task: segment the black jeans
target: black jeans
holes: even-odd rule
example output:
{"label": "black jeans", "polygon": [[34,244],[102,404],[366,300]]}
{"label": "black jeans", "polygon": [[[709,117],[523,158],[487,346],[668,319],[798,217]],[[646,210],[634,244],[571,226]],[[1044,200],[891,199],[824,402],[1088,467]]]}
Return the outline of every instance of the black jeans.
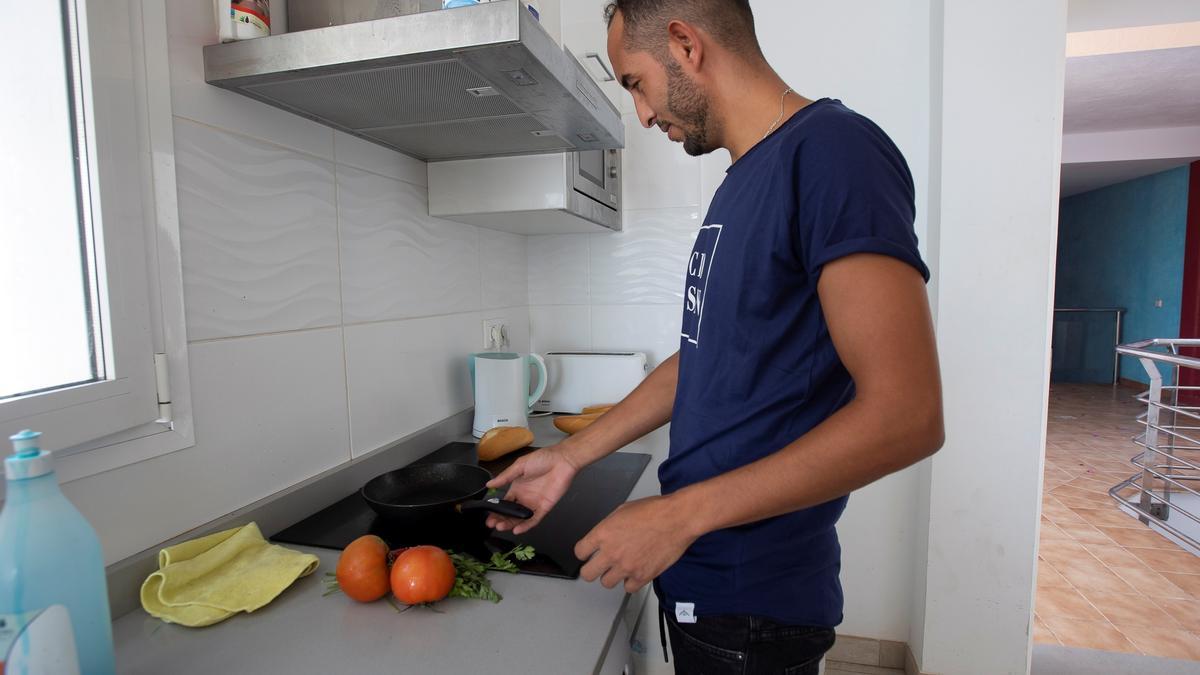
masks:
{"label": "black jeans", "polygon": [[675,671],[679,675],[817,675],[822,656],[834,645],[835,631],[831,628],[783,625],[761,617],[741,615],[703,616],[695,623],[681,625],[671,613],[664,612],[669,634]]}

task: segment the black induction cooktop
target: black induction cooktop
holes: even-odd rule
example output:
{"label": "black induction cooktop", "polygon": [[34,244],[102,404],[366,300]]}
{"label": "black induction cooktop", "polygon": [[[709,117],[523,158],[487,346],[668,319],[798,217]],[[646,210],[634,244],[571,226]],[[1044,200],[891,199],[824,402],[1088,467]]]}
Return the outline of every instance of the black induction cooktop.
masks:
{"label": "black induction cooktop", "polygon": [[[647,454],[617,452],[597,461],[581,471],[564,497],[536,528],[520,536],[493,533],[484,523],[485,515],[477,512],[465,514],[448,527],[444,522],[426,529],[398,528],[376,515],[357,491],[335,503],[276,534],[272,539],[277,542],[341,550],[360,535],[377,534],[392,548],[430,544],[485,560],[494,552],[507,551],[518,545],[532,545],[537,553],[532,560],[517,562],[521,573],[573,579],[578,577],[582,564],[574,555],[574,546],[587,532],[626,500],[651,458]],[[488,462],[478,462],[474,444],[457,442],[446,445],[413,463],[455,462],[481,465],[495,476],[521,456],[535,450],[531,448]]]}

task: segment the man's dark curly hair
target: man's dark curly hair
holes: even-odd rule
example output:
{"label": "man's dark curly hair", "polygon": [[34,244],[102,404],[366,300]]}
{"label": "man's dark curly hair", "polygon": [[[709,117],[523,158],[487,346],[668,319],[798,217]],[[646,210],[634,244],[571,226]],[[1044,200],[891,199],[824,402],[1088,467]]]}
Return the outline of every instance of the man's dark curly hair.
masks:
{"label": "man's dark curly hair", "polygon": [[610,26],[617,11],[622,15],[624,25],[626,45],[632,49],[648,51],[661,58],[665,57],[667,37],[666,27],[671,20],[682,20],[705,31],[727,48],[750,55],[761,56],[749,0],[614,0],[605,7],[605,19]]}

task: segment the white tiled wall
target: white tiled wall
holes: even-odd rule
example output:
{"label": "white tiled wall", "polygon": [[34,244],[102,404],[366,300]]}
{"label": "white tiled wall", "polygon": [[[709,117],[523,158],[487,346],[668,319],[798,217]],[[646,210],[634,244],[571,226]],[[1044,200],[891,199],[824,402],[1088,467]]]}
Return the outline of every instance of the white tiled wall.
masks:
{"label": "white tiled wall", "polygon": [[[466,354],[480,350],[482,313],[473,312],[407,320],[350,325],[345,328],[346,364],[350,408],[352,453],[356,456],[378,448],[399,437],[416,431],[472,405]],[[504,313],[513,324],[528,324],[525,308],[513,308]]]}
{"label": "white tiled wall", "polygon": [[624,232],[590,235],[589,282],[591,303],[609,305],[654,304],[680,305],[683,294],[683,272],[701,220],[699,207],[689,207],[630,211],[624,214]]}
{"label": "white tiled wall", "polygon": [[684,153],[680,145],[672,141],[658,127],[644,128],[635,114],[626,114],[624,118],[626,145],[623,155],[624,173],[622,200],[624,208],[629,211],[676,207],[699,207],[700,201],[699,160]]}
{"label": "white tiled wall", "polygon": [[352,167],[412,184],[423,186],[427,185],[427,173],[425,163],[421,161],[393,151],[340,131],[334,131],[334,158],[338,165]]}
{"label": "white tiled wall", "polygon": [[194,447],[65,484],[64,490],[98,531],[109,563],[152,546],[334,466],[349,459],[345,376],[340,328],[325,328],[280,334],[193,343],[189,349],[197,443]]}
{"label": "white tiled wall", "polygon": [[332,163],[273,144],[178,118],[175,125],[177,179],[188,333],[190,341],[337,325],[341,320],[338,271],[338,228]]}
{"label": "white tiled wall", "polygon": [[589,279],[589,261],[588,235],[584,234],[532,235],[527,241],[529,305],[586,305],[590,302]]}
{"label": "white tiled wall", "polygon": [[209,85],[203,82],[201,48],[214,40],[212,3],[168,0],[168,14],[184,290],[197,442],[194,447],[67,484],[64,489],[99,530],[109,563],[128,556],[471,407],[466,355],[482,347],[482,319],[503,318],[508,323],[511,350],[529,351],[527,252],[525,238],[432,218],[427,214],[424,163]]}
{"label": "white tiled wall", "polygon": [[526,237],[498,231],[480,229],[480,272],[483,291],[482,302],[484,308],[496,308],[520,306],[527,306],[529,297]]}
{"label": "white tiled wall", "polygon": [[481,284],[478,228],[428,216],[426,188],[347,167],[337,169],[338,211],[341,239],[342,291],[346,322],[373,321],[475,311],[480,310],[482,289]]}
{"label": "white tiled wall", "polygon": [[176,116],[202,122],[220,128],[233,130],[315,156],[330,160],[334,158],[333,131],[314,122],[282,110],[263,105],[246,97],[208,85],[204,80],[202,47],[216,41],[212,3],[192,0],[167,0],[169,49],[173,111]]}

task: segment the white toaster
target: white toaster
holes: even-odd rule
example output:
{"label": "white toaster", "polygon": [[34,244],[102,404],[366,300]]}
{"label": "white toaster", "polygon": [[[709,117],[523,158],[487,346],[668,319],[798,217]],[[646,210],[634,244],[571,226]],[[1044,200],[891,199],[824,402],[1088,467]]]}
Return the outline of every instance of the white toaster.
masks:
{"label": "white toaster", "polygon": [[639,385],[646,375],[648,367],[645,353],[637,352],[563,351],[544,353],[548,381],[542,397],[535,403],[534,410],[539,412],[580,413],[584,407],[592,405],[617,403]]}

